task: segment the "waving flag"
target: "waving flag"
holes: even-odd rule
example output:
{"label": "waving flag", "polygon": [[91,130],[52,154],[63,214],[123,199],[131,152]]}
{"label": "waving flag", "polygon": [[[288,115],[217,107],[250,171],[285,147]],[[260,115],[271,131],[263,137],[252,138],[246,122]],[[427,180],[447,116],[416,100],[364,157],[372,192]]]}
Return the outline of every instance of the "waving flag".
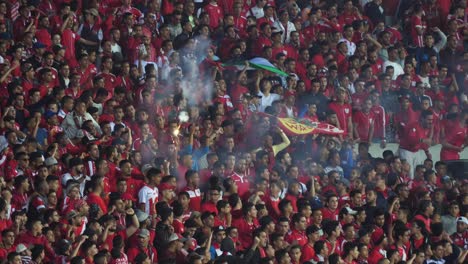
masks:
{"label": "waving flag", "polygon": [[[257,70],[257,69],[269,71],[276,74],[280,76],[289,76],[289,74],[279,69],[267,60],[267,59],[259,57],[255,57],[257,58],[250,59],[249,62],[250,67],[246,70]],[[239,70],[237,71],[243,70],[245,66],[244,61],[239,61],[239,62],[223,64],[221,65],[226,69]]]}
{"label": "waving flag", "polygon": [[326,123],[316,122],[311,122],[310,120],[306,119],[285,118],[281,118],[271,115],[264,113],[259,113],[259,114],[273,118],[277,120],[277,124],[287,135],[292,136],[314,134],[336,135],[340,135],[344,133],[344,131],[332,125]]}
{"label": "waving flag", "polygon": [[344,131],[336,127],[329,124],[318,122],[311,122],[308,120],[303,119],[285,118],[276,118],[280,127],[284,130],[287,135],[297,135],[318,134],[335,135],[339,135],[344,133]]}
{"label": "waving flag", "polygon": [[250,60],[249,61],[250,66],[254,68],[266,70],[277,74],[281,76],[288,76],[288,74],[286,72],[282,71],[268,61],[267,59],[259,57],[257,57]]}

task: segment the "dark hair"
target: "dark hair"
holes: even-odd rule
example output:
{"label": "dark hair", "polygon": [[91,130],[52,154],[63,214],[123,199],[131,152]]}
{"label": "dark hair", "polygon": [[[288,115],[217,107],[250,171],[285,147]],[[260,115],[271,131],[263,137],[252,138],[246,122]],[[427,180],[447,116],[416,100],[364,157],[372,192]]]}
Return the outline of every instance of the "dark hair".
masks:
{"label": "dark hair", "polygon": [[275,253],[275,258],[278,263],[282,260],[281,259],[285,257],[288,253],[289,252],[285,249],[279,249],[281,250],[277,250]]}
{"label": "dark hair", "polygon": [[346,242],[343,247],[343,257],[347,257],[352,250],[357,247],[359,246],[354,242]]}
{"label": "dark hair", "polygon": [[320,253],[325,247],[326,246],[325,241],[321,240],[314,242],[314,250],[316,254],[320,254]]}

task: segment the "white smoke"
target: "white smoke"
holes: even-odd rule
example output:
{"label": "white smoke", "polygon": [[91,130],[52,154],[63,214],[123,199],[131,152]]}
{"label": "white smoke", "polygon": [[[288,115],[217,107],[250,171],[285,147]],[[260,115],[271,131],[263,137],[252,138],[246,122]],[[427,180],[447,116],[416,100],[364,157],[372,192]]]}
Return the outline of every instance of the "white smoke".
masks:
{"label": "white smoke", "polygon": [[181,55],[180,65],[183,70],[184,75],[183,80],[184,85],[183,90],[184,97],[187,99],[189,105],[200,105],[207,101],[211,101],[214,91],[213,80],[211,76],[206,77],[206,73],[202,77],[199,68],[200,63],[206,58],[208,49],[211,45],[211,41],[206,40],[199,37],[190,40],[184,47],[179,50]]}

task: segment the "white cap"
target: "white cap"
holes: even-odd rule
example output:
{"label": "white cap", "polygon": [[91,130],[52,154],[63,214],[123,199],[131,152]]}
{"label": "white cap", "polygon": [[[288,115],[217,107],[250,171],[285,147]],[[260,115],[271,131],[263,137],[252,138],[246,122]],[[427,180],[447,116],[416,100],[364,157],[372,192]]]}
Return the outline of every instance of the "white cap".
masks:
{"label": "white cap", "polygon": [[468,225],[468,219],[466,217],[462,216],[460,217],[458,217],[456,222],[459,223],[457,222],[461,222]]}

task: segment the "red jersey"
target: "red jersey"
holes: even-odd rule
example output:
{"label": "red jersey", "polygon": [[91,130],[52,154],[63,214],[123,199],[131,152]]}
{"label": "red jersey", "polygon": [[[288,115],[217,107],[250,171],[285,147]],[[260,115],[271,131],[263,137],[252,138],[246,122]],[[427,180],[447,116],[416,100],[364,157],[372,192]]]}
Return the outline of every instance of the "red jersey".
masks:
{"label": "red jersey", "polygon": [[88,193],[87,198],[86,200],[88,204],[97,204],[102,211],[104,215],[107,214],[107,206],[104,200],[99,196],[91,192],[92,193]]}
{"label": "red jersey", "polygon": [[336,240],[335,245],[335,249],[333,252],[333,246],[331,242],[327,240],[325,240],[325,244],[328,248],[328,250],[329,254],[338,253],[336,254],[341,255],[341,246],[338,240]]}
{"label": "red jersey", "polygon": [[451,237],[452,241],[453,239],[454,244],[461,248],[466,250],[468,247],[468,230],[466,230],[462,233],[454,233]]}
{"label": "red jersey", "polygon": [[374,136],[373,134],[374,139],[385,139],[385,130],[387,123],[387,117],[385,111],[385,109],[380,105],[373,105],[371,108],[371,112],[373,113],[374,121]]}
{"label": "red jersey", "polygon": [[377,264],[381,259],[385,258],[385,251],[381,248],[377,246],[378,247],[375,247],[369,255],[368,262],[370,264]]}
{"label": "red jersey", "polygon": [[301,262],[305,262],[310,261],[314,259],[316,255],[315,252],[313,245],[309,244],[311,243],[307,243],[302,247]]}
{"label": "red jersey", "polygon": [[42,43],[47,46],[45,47],[49,50],[52,45],[52,39],[50,34],[48,30],[43,28],[41,29],[37,29],[36,32],[35,36],[38,42]]}
{"label": "red jersey", "polygon": [[114,90],[114,89],[117,85],[117,78],[114,74],[110,73],[102,73],[102,72],[96,75],[104,78],[104,80],[105,86],[104,84],[105,89],[109,92],[110,95],[108,96],[112,97]]}
{"label": "red jersey", "polygon": [[246,34],[247,20],[245,16],[239,15],[241,16],[237,16],[239,17],[234,16],[234,24],[235,30],[236,28],[239,33],[239,35],[242,37],[246,37]]}
{"label": "red jersey", "polygon": [[292,242],[298,242],[296,243],[302,247],[305,246],[305,245],[308,241],[307,237],[304,231],[299,231],[295,229],[292,230],[292,231],[285,236],[285,241],[286,241],[290,244],[294,243]]}
{"label": "red jersey", "polygon": [[257,219],[253,219],[252,223],[248,223],[245,219],[246,218],[241,218],[234,221],[233,220],[232,226],[236,227],[238,229],[239,235],[239,240],[241,244],[241,246],[245,249],[249,248],[252,244],[253,241],[252,234],[255,229],[259,227],[259,224]]}
{"label": "red jersey", "polygon": [[255,46],[254,53],[257,54],[262,54],[263,52],[263,48],[266,46],[272,46],[272,44],[271,39],[266,37],[262,35],[255,41]]}
{"label": "red jersey", "polygon": [[369,138],[369,132],[371,127],[374,123],[374,117],[373,112],[366,113],[362,111],[358,111],[354,113],[353,117],[353,121],[356,127],[356,130],[358,134],[357,136],[361,141],[362,142],[370,142],[372,139]]}
{"label": "red jersey", "polygon": [[66,47],[65,54],[65,60],[73,66],[77,65],[77,62],[75,56],[76,51],[75,46],[75,42],[79,40],[80,36],[72,31],[73,30],[66,28],[62,33],[62,45]]}
{"label": "red jersey", "polygon": [[331,102],[328,106],[330,110],[333,110],[337,115],[337,116],[340,126],[341,129],[344,130],[344,134],[346,135],[349,133],[348,128],[348,121],[352,116],[351,106],[347,103],[341,104],[337,102]]}
{"label": "red jersey", "polygon": [[346,25],[350,25],[355,21],[361,19],[354,13],[349,13],[345,12],[340,15],[338,19],[338,23],[343,26]]}
{"label": "red jersey", "polygon": [[129,249],[127,253],[128,257],[128,260],[132,263],[134,263],[135,258],[141,253],[145,253],[146,255],[150,257],[151,263],[157,263],[158,261],[158,256],[157,252],[155,248],[151,246],[148,246],[148,247],[144,249],[133,247]]}
{"label": "red jersey", "polygon": [[333,211],[327,207],[323,207],[321,211],[322,211],[323,219],[327,219],[331,220],[338,221],[339,217],[339,210],[337,209],[333,210]]}
{"label": "red jersey", "polygon": [[127,189],[126,193],[127,193],[133,197],[138,197],[138,192],[141,188],[143,185],[143,181],[132,178],[128,178],[130,179],[127,179]]}
{"label": "red jersey", "polygon": [[[426,25],[422,18],[415,15],[413,15],[410,22],[411,24],[411,34],[413,45],[415,45],[417,47],[424,47],[423,36],[426,29]],[[419,28],[423,30],[423,34],[421,35],[418,34],[416,28]]]}
{"label": "red jersey", "polygon": [[210,20],[209,27],[213,30],[217,29],[220,24],[220,22],[224,15],[222,9],[216,4],[210,3],[204,7],[204,11],[209,14]]}
{"label": "red jersey", "polygon": [[201,207],[201,212],[208,212],[215,213],[216,215],[218,214],[218,210],[217,209],[216,204],[210,201],[206,201],[208,202],[203,203]]}
{"label": "red jersey", "polygon": [[[453,122],[448,122],[450,121],[445,122],[445,139],[448,143],[457,147],[461,147],[465,144],[468,131],[466,127],[461,126],[460,122],[457,121]],[[440,155],[441,155],[441,160],[455,160],[460,158],[459,152],[454,150],[442,147]]]}
{"label": "red jersey", "polygon": [[236,184],[238,188],[238,193],[241,198],[243,198],[248,192],[249,194],[250,184],[250,183],[246,176],[243,176],[237,173],[233,173],[230,177]]}
{"label": "red jersey", "polygon": [[430,131],[429,129],[425,129],[421,127],[419,123],[415,122],[410,124],[409,124],[403,128],[400,141],[400,148],[413,152],[416,152],[422,149],[428,150],[428,146],[420,142],[421,139],[427,138]]}
{"label": "red jersey", "polygon": [[202,199],[201,192],[199,188],[194,189],[189,187],[185,187],[185,188],[181,190],[184,191],[188,193],[190,197],[190,201],[189,206],[192,211],[196,211],[200,212],[201,210],[201,205]]}

